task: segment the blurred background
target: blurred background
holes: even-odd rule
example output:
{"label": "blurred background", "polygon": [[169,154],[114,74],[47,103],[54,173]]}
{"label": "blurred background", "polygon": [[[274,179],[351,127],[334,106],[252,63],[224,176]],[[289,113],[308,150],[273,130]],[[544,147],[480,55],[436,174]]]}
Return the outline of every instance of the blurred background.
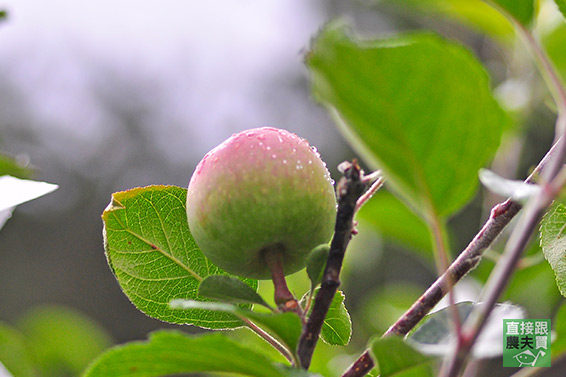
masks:
{"label": "blurred background", "polygon": [[[488,67],[503,102],[511,96],[523,102],[521,111],[535,102],[518,122],[522,137],[515,135],[503,144],[518,164],[502,167],[512,176],[522,177],[547,150],[553,134],[553,112],[533,99],[539,89],[501,81],[509,75],[509,57],[501,47],[484,35],[448,19],[419,13],[387,3],[328,1],[166,1],[101,0],[96,2],[15,0],[0,2],[0,10],[7,10],[7,18],[0,23],[0,150],[33,167],[35,178],[60,185],[59,191],[19,207],[0,233],[0,321],[16,323],[25,312],[49,303],[74,309],[99,323],[116,343],[145,338],[149,332],[169,325],[147,317],[132,306],[120,289],[107,264],[103,250],[101,214],[115,191],[153,184],[187,185],[196,164],[206,152],[237,131],[268,125],[293,131],[317,147],[335,179],[340,177],[335,167],[343,160],[355,157],[336,129],[327,113],[312,100],[303,56],[311,39],[328,20],[345,17],[362,35],[390,34],[402,30],[431,29],[466,43]],[[400,244],[384,240],[363,222],[346,261],[343,286],[354,323],[354,340],[349,352],[355,355],[364,347],[368,334],[385,329],[403,306],[410,304],[436,276],[430,259],[410,252]],[[454,250],[461,250],[481,226],[484,198],[480,196],[452,221]],[[303,293],[304,277],[295,277],[298,294]],[[532,66],[513,68],[531,74]],[[334,363],[347,365],[350,359]]]}

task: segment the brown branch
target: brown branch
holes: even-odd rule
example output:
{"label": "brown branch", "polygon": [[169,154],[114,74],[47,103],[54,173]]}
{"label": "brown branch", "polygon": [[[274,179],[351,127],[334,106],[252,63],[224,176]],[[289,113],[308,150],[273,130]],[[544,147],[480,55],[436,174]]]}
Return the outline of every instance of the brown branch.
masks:
{"label": "brown branch", "polygon": [[353,226],[353,218],[356,211],[356,203],[366,190],[369,184],[368,180],[364,179],[363,172],[355,159],[352,163],[344,163],[340,165],[344,176],[337,185],[338,208],[336,218],[335,230],[322,280],[321,287],[316,295],[312,312],[301,335],[298,350],[298,354],[301,366],[305,369],[309,367],[315,347],[317,343],[323,323],[334,296],[340,283],[339,276],[346,248],[352,236]]}
{"label": "brown branch", "polygon": [[[490,217],[478,233],[453,263],[449,267],[419,298],[387,331],[383,336],[396,335],[404,336],[421,321],[459,280],[478,265],[484,252],[496,239],[521,209],[522,205],[509,199],[494,206],[491,211]],[[352,365],[341,377],[359,377],[364,376],[374,367],[374,363],[367,350]],[[559,140],[547,153],[530,175],[524,183],[532,183],[544,168],[552,156],[564,141]]]}

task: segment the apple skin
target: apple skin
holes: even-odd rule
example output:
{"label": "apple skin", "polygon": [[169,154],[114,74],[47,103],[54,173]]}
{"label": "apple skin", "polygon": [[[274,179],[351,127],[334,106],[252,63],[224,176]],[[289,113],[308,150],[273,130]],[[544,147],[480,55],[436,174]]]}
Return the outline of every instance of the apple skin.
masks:
{"label": "apple skin", "polygon": [[205,155],[197,166],[189,184],[187,198],[187,213],[189,226],[196,243],[205,255],[215,264],[226,271],[237,276],[259,279],[270,279],[271,273],[265,258],[265,252],[280,252],[285,276],[305,267],[307,256],[314,247],[329,242],[334,230],[336,202],[332,180],[326,166],[315,149],[310,147],[307,141],[288,131],[269,127],[264,127],[245,131],[235,134]]}

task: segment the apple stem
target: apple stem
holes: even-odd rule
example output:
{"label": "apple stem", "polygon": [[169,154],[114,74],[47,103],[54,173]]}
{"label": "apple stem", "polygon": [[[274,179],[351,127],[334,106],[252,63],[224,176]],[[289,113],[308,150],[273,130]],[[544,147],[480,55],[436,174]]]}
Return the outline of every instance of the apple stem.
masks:
{"label": "apple stem", "polygon": [[271,272],[271,275],[274,286],[274,300],[279,309],[284,312],[290,311],[295,312],[302,318],[303,318],[302,310],[297,300],[288,288],[284,272],[283,261],[281,250],[277,249],[270,249],[265,251],[265,258],[268,266]]}

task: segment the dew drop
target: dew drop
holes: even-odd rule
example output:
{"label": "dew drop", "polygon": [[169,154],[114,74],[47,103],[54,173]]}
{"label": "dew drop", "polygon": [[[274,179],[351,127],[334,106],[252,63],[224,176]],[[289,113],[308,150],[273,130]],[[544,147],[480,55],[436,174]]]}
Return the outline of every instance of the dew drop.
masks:
{"label": "dew drop", "polygon": [[250,149],[254,149],[254,144],[250,144]]}
{"label": "dew drop", "polygon": [[283,164],[287,164],[287,160],[285,159],[281,162],[283,162]]}
{"label": "dew drop", "polygon": [[272,154],[271,157],[272,159],[276,159],[277,157],[277,155],[276,154]]}
{"label": "dew drop", "polygon": [[267,150],[271,150],[271,146],[267,146],[266,149]]}
{"label": "dew drop", "polygon": [[309,160],[308,163],[310,165],[313,163],[312,160]]}

